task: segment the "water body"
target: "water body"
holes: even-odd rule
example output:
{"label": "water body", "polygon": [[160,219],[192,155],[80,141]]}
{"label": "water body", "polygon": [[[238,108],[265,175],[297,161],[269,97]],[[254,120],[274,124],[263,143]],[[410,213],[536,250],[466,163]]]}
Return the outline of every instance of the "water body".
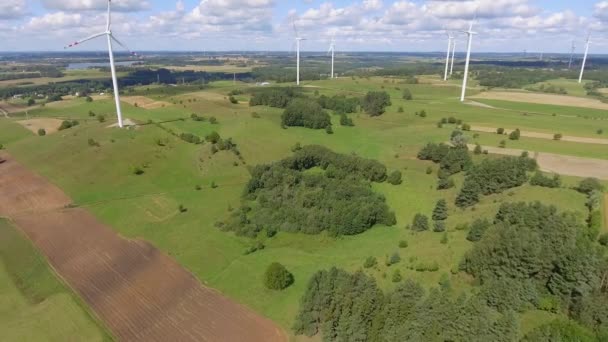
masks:
{"label": "water body", "polygon": [[[67,66],[67,70],[82,70],[92,68],[106,67],[110,67],[110,66],[109,62],[101,62],[97,63],[71,63]],[[115,62],[116,67],[117,66],[131,66],[136,63],[138,62],[136,61],[125,61],[123,62]]]}

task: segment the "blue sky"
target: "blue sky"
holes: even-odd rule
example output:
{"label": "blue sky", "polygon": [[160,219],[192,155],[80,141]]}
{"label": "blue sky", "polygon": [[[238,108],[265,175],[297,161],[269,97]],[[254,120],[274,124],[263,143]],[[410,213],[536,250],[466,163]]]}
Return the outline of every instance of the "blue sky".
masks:
{"label": "blue sky", "polygon": [[[603,38],[608,30],[608,0],[349,0],[113,0],[113,32],[134,50],[186,50],[205,51],[236,50],[290,50],[293,43],[293,30],[290,22],[295,20],[301,34],[308,39],[303,46],[304,50],[318,51],[325,50],[332,36],[336,37],[338,50],[361,51],[439,51],[445,49],[445,30],[458,31],[468,26],[468,22],[477,13],[476,29],[480,34],[475,38],[474,51],[492,52],[521,51],[566,52],[574,39],[580,52],[587,32],[593,35],[592,53],[608,53],[608,41]],[[61,50],[65,44],[104,30],[106,0],[0,0],[0,38],[3,42],[0,49],[8,51]],[[82,50],[104,49],[103,42],[92,42],[78,48]],[[459,47],[464,46],[463,37],[458,35]]]}

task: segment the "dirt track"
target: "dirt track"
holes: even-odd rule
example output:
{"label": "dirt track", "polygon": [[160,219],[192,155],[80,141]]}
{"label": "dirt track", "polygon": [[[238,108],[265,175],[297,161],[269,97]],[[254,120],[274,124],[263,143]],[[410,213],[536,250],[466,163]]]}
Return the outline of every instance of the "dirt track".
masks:
{"label": "dirt track", "polygon": [[595,99],[565,95],[551,94],[544,94],[528,92],[490,91],[486,91],[471,97],[473,99],[485,99],[532,103],[553,105],[575,107],[580,107],[605,110],[608,110],[608,104]]}
{"label": "dirt track", "polygon": [[[542,171],[572,176],[585,177],[592,177],[605,180],[608,180],[608,160],[604,160],[563,155],[547,153],[534,152],[530,151],[530,155],[536,159],[541,170]],[[524,150],[483,146],[482,149],[486,150],[490,153],[495,154],[519,156]],[[469,145],[469,149],[473,150],[476,145]]]}
{"label": "dirt track", "polygon": [[[592,138],[573,136],[569,136],[565,135],[559,140],[564,141],[582,143],[608,145],[608,139],[596,138]],[[524,137],[538,138],[541,139],[554,140],[554,134],[525,131],[521,131],[521,136]],[[496,133],[497,129],[498,128],[479,126],[472,126],[471,129],[473,131],[491,133]],[[512,129],[505,129],[505,133],[507,135],[513,131]]]}
{"label": "dirt track", "polygon": [[212,289],[202,286],[193,276],[174,261],[145,241],[123,239],[110,228],[102,224],[88,211],[78,208],[66,208],[71,201],[62,191],[42,178],[32,173],[13,160],[5,153],[0,152],[0,157],[7,159],[0,167],[0,216],[8,217],[28,236],[47,258],[56,271],[84,300],[119,341],[245,341],[262,342],[287,341],[283,331],[272,322],[258,315],[249,309],[234,302]]}

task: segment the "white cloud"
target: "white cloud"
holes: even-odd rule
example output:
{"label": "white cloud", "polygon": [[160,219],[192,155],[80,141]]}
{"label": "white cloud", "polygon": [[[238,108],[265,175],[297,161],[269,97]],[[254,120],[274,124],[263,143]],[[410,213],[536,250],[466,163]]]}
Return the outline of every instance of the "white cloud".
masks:
{"label": "white cloud", "polygon": [[[44,6],[49,9],[65,11],[103,10],[107,9],[108,1],[106,0],[41,0]],[[112,2],[112,9],[121,12],[131,12],[149,9],[151,7],[149,1],[143,0],[121,0]]]}
{"label": "white cloud", "polygon": [[82,24],[82,18],[80,14],[70,14],[63,12],[57,12],[53,13],[46,14],[40,17],[36,17],[32,18],[24,25],[23,29],[30,32],[44,32],[50,30],[66,29],[67,28],[79,26]]}
{"label": "white cloud", "polygon": [[608,21],[608,1],[601,1],[597,3],[596,3],[594,7],[594,16],[600,19],[601,20]]}
{"label": "white cloud", "polygon": [[18,19],[26,14],[26,4],[25,0],[2,0],[0,3],[0,20],[7,19]]}

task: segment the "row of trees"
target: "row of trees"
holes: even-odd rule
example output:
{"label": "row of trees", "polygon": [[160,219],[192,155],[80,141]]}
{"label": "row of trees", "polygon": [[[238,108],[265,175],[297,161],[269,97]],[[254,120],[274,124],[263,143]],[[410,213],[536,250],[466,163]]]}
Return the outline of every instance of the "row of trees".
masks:
{"label": "row of trees", "polygon": [[328,113],[316,102],[303,98],[299,98],[291,101],[284,111],[281,117],[283,127],[284,126],[298,126],[316,129],[331,127],[331,119]]}
{"label": "row of trees", "polygon": [[320,106],[325,109],[331,110],[338,114],[342,114],[357,113],[360,103],[361,102],[359,98],[353,97],[350,98],[343,95],[336,95],[329,97],[325,95],[321,95],[317,100]]}

